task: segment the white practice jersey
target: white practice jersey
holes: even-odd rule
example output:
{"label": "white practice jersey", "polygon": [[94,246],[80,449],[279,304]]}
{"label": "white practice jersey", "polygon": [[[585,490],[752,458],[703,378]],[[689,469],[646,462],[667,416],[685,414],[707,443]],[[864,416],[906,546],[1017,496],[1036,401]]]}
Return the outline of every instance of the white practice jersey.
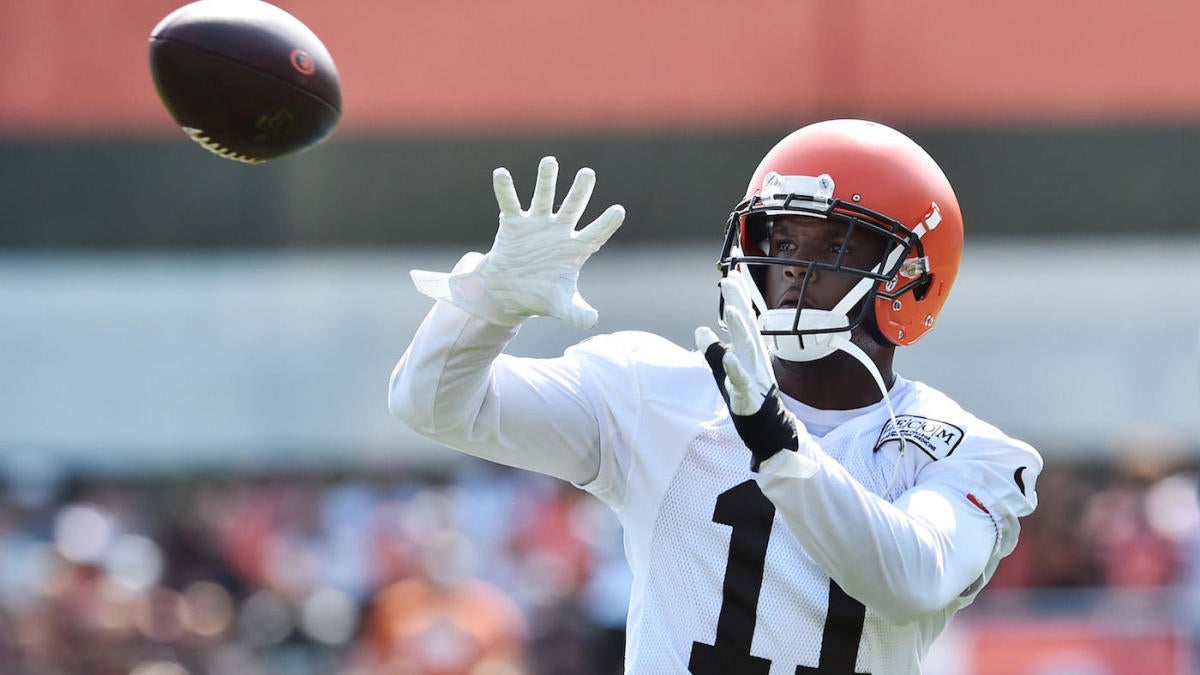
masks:
{"label": "white practice jersey", "polygon": [[[855,411],[822,412],[785,398],[785,404],[815,431],[801,436],[801,453],[779,453],[755,472],[702,355],[645,332],[628,332],[592,337],[554,359],[528,359],[499,354],[517,329],[488,324],[440,301],[428,317],[392,377],[392,410],[425,435],[472,454],[571,480],[609,505],[621,520],[633,584],[627,627],[626,673],[887,675],[919,673],[921,658],[955,612],[970,602],[1017,540],[1019,518],[1036,508],[1034,483],[1042,462],[1035,451],[967,413],[941,393],[921,383],[898,378],[890,394],[896,417],[894,424],[883,403]],[[817,459],[818,471],[797,461],[801,455]]]}

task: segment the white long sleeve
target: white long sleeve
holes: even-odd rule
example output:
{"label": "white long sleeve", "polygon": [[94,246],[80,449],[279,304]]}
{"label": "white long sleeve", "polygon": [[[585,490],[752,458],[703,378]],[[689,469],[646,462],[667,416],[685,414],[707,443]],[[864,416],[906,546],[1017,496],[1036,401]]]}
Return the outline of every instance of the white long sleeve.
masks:
{"label": "white long sleeve", "polygon": [[[500,353],[517,333],[517,326],[502,325],[481,319],[440,300],[429,312],[391,376],[388,402],[390,411],[424,436],[478,457],[584,484],[596,475],[599,465],[597,421],[579,383],[581,369],[572,359],[523,359]],[[477,300],[486,295],[479,286]],[[477,280],[465,279],[460,282],[469,285]]]}
{"label": "white long sleeve", "polygon": [[[1010,539],[1015,542],[1015,532],[1001,532],[1018,528],[1016,518],[1033,510],[1017,489],[994,488],[1013,479],[996,476],[979,479],[996,467],[984,458],[956,458],[932,463],[921,481],[891,503],[869,492],[810,438],[806,437],[799,452],[782,452],[763,463],[757,478],[761,490],[777,507],[786,525],[806,551],[845,591],[893,623],[902,624],[951,605],[957,598],[971,596],[990,576],[999,558],[1011,551]],[[1040,463],[1032,452],[1030,462]]]}

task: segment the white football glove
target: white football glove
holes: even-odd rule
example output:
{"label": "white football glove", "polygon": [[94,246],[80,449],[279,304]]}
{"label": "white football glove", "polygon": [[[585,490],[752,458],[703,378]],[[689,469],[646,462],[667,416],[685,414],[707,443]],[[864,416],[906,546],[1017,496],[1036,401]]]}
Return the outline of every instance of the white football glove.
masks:
{"label": "white football glove", "polygon": [[[504,167],[493,172],[493,186],[500,212],[498,230],[491,250],[480,258],[464,258],[454,273],[448,274],[415,270],[410,273],[419,291],[438,299],[446,300],[468,312],[499,323],[515,324],[530,316],[553,316],[584,330],[594,326],[599,313],[581,297],[577,287],[580,269],[584,262],[607,241],[623,222],[625,212],[623,206],[613,205],[582,230],[574,229],[590,199],[595,183],[595,173],[589,168],[580,169],[559,210],[554,213],[553,208],[559,165],[554,157],[544,157],[539,164],[537,180],[529,210],[523,211],[510,174]],[[486,289],[493,307],[463,291],[455,278],[475,273]]]}
{"label": "white football glove", "polygon": [[724,301],[724,320],[730,334],[731,346],[722,345],[715,333],[705,325],[695,331],[696,347],[703,352],[729,408],[735,428],[753,455],[751,469],[756,470],[762,462],[784,449],[795,451],[799,448],[798,431],[801,423],[784,407],[779,395],[769,352],[754,320],[754,312],[746,279],[741,275],[731,275],[719,282]]}

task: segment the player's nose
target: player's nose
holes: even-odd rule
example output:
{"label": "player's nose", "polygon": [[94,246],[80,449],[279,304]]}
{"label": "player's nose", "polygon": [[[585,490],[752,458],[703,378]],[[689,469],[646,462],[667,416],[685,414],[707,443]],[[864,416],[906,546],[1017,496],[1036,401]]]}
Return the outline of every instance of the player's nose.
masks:
{"label": "player's nose", "polygon": [[783,268],[783,275],[786,280],[797,284],[807,276],[810,283],[816,279],[816,270],[811,263],[808,264],[803,264],[785,265]]}

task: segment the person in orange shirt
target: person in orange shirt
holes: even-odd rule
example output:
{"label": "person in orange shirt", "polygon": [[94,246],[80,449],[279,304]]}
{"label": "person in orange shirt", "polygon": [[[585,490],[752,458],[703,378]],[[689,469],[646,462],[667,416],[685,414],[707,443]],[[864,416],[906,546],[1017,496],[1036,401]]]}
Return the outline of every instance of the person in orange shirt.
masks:
{"label": "person in orange shirt", "polygon": [[420,573],[385,586],[376,598],[366,620],[365,637],[376,666],[372,671],[393,675],[518,675],[525,673],[525,646],[528,635],[527,623],[516,603],[497,587],[469,575],[465,542],[455,530],[447,529],[430,533],[420,543]]}

